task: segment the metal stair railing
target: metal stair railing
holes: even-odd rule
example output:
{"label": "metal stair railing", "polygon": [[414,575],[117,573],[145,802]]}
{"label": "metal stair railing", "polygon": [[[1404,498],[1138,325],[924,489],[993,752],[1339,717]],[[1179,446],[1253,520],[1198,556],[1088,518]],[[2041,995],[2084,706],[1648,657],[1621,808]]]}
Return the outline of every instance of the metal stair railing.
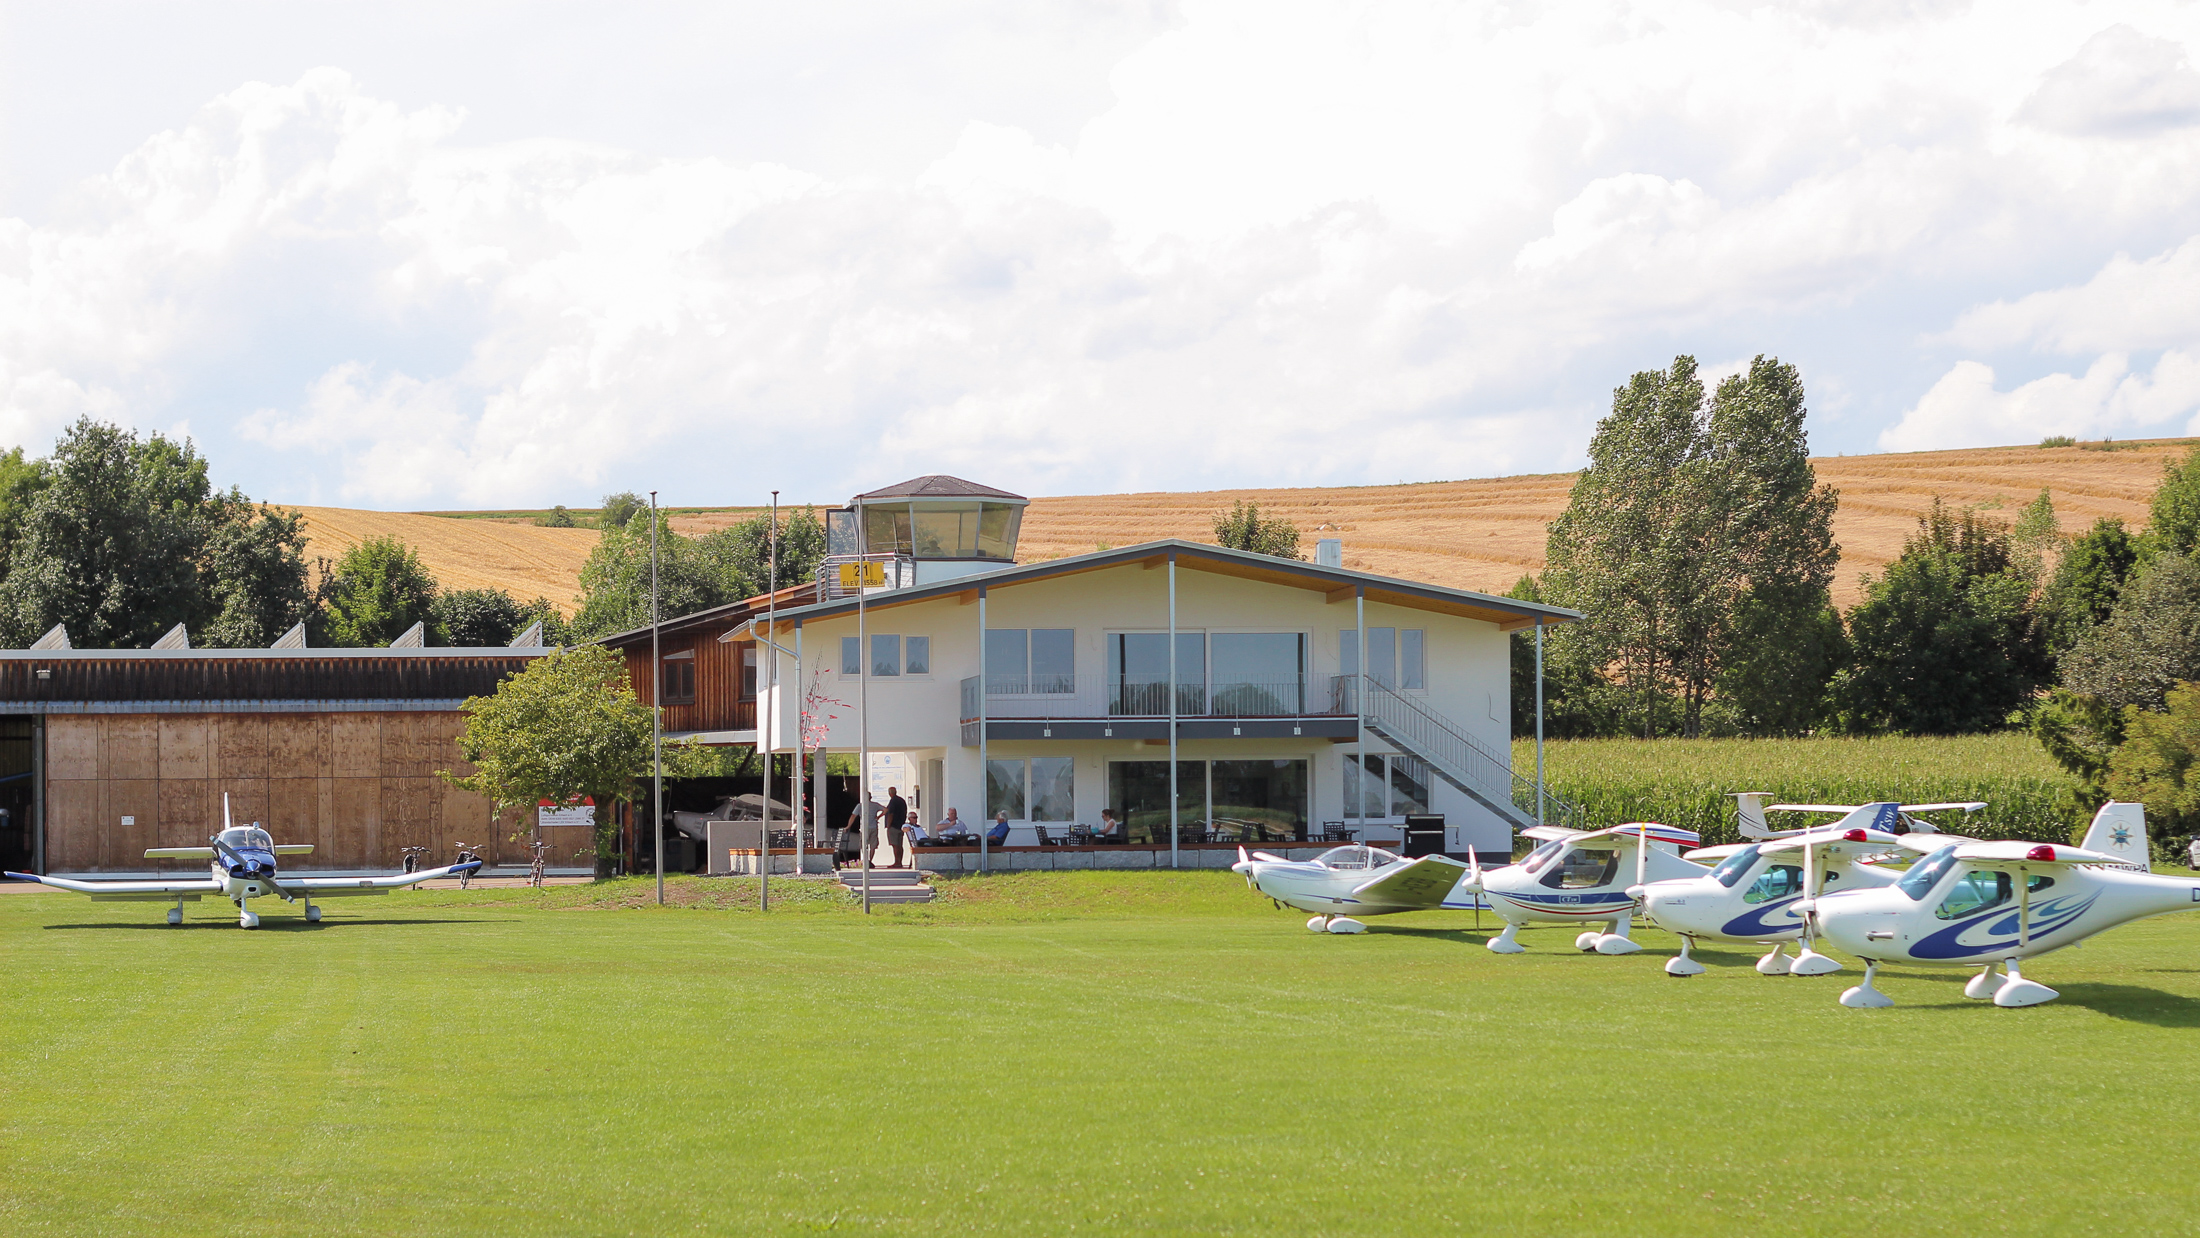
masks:
{"label": "metal stair railing", "polygon": [[[1432,769],[1462,791],[1521,826],[1536,824],[1538,791],[1532,779],[1521,777],[1507,760],[1492,754],[1470,735],[1433,710],[1381,684],[1370,681],[1366,725],[1380,737],[1428,763]],[[1576,829],[1585,828],[1580,810],[1545,790],[1541,790],[1543,822]],[[1339,696],[1349,701],[1356,677],[1339,676]]]}

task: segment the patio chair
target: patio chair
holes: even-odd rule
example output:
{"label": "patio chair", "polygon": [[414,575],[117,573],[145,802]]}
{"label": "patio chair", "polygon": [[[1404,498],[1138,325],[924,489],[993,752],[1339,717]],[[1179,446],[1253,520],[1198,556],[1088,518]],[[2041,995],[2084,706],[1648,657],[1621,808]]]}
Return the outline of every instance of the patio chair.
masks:
{"label": "patio chair", "polygon": [[1037,838],[1038,845],[1042,847],[1057,846],[1063,845],[1063,840],[1056,838],[1050,837],[1046,826],[1035,825],[1033,828]]}

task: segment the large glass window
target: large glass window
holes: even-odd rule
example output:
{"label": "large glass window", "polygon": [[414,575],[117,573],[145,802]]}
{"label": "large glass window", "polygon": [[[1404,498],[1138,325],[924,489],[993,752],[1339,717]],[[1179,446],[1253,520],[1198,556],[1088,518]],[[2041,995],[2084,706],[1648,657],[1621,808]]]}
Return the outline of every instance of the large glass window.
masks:
{"label": "large glass window", "polygon": [[1385,817],[1389,816],[1386,793],[1385,757],[1379,755],[1366,755],[1356,759],[1350,754],[1343,754],[1343,800],[1345,816],[1357,819]]}
{"label": "large glass window", "polygon": [[846,677],[860,676],[862,672],[862,656],[860,638],[853,636],[841,637],[841,674]]}
{"label": "large glass window", "polygon": [[759,679],[759,668],[757,647],[753,643],[742,646],[739,696],[740,700],[754,700],[757,695]]}
{"label": "large glass window", "polygon": [[1006,561],[1013,560],[1022,510],[1018,505],[999,503],[981,503],[976,540],[976,557]]}
{"label": "large glass window", "polygon": [[913,508],[912,526],[915,556],[919,558],[975,558],[980,506],[975,501],[965,504],[943,505],[930,503]]}
{"label": "large glass window", "polygon": [[993,822],[1001,811],[1006,811],[1010,820],[1026,820],[1025,779],[1025,761],[994,759],[987,762],[986,821]]}
{"label": "large glass window", "polygon": [[1074,629],[987,629],[985,643],[985,661],[989,695],[1064,694],[1075,692]]}
{"label": "large glass window", "polygon": [[1301,633],[1214,633],[1209,639],[1213,663],[1211,681],[1212,713],[1226,715],[1290,715],[1302,712],[1304,694],[1305,638]]}
{"label": "large glass window", "polygon": [[[1110,633],[1107,638],[1107,673],[1111,715],[1164,716],[1169,712],[1168,685],[1170,678],[1168,633]],[[1205,713],[1206,653],[1205,633],[1177,633],[1177,713],[1194,715]]]}
{"label": "large glass window", "polygon": [[2002,871],[1973,869],[1960,874],[1950,886],[1942,902],[1935,912],[1936,919],[1952,920],[1990,909],[2011,901],[2013,897],[2013,882],[2010,874]]}
{"label": "large glass window", "polygon": [[1399,633],[1399,683],[1402,689],[1417,690],[1426,688],[1425,659],[1425,629],[1402,629]]}
{"label": "large glass window", "polygon": [[854,511],[850,509],[831,509],[826,514],[827,542],[827,554],[834,556],[854,555],[860,553],[860,544]]}
{"label": "large glass window", "polygon": [[1565,855],[1564,859],[1543,875],[1539,883],[1549,888],[1572,889],[1590,888],[1610,882],[1618,872],[1619,854],[1617,849],[1596,851],[1575,847]]}
{"label": "large glass window", "polygon": [[929,654],[929,636],[910,636],[906,638],[904,664],[904,671],[908,676],[930,675]]}
{"label": "large glass window", "polygon": [[696,690],[695,657],[693,650],[665,655],[661,663],[661,679],[665,704],[685,704],[694,702]]}
{"label": "large glass window", "polygon": [[1803,892],[1803,872],[1797,865],[1776,864],[1767,868],[1742,895],[1746,904],[1755,904],[1795,896]]}
{"label": "large glass window", "polygon": [[1075,820],[1074,781],[1074,759],[1069,757],[1041,757],[1031,759],[1029,800],[1032,820],[1036,822],[1069,822]]}
{"label": "large glass window", "polygon": [[[1371,627],[1367,630],[1368,676],[1375,684],[1388,688],[1422,689],[1426,687],[1425,654],[1425,630]],[[1359,666],[1359,632],[1355,629],[1340,630],[1339,644],[1340,672],[1347,677],[1358,675]]]}
{"label": "large glass window", "polygon": [[907,504],[890,506],[865,505],[862,509],[865,526],[867,552],[873,554],[910,554],[912,547],[911,514]]}
{"label": "large glass window", "polygon": [[1281,841],[1305,838],[1308,819],[1308,762],[1299,758],[1264,760],[1219,760],[1212,762],[1212,802],[1209,817],[1216,829],[1236,832],[1239,841]]}
{"label": "large glass window", "polygon": [[1425,814],[1430,811],[1430,774],[1425,762],[1411,756],[1393,756],[1389,758],[1391,799],[1391,814],[1398,816]]}
{"label": "large glass window", "polygon": [[[1135,843],[1164,843],[1168,840],[1169,812],[1169,763],[1165,761],[1128,761],[1109,763],[1109,807],[1113,807],[1126,826],[1126,840]],[[1204,762],[1184,761],[1177,762],[1178,785],[1177,820],[1181,826],[1194,826],[1206,820],[1206,771]]]}
{"label": "large glass window", "polygon": [[1431,810],[1431,773],[1426,763],[1414,757],[1401,755],[1365,754],[1356,761],[1350,753],[1342,754],[1344,815],[1354,818],[1382,818],[1424,814]]}

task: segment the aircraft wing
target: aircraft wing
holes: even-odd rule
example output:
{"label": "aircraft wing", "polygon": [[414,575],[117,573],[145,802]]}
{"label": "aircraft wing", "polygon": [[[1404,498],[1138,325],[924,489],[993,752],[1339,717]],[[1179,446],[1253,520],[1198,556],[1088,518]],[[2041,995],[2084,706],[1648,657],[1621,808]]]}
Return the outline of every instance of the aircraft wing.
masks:
{"label": "aircraft wing", "polygon": [[1693,862],[1708,863],[1723,859],[1757,843],[1734,843],[1692,850],[1683,854],[1682,858]]}
{"label": "aircraft wing", "polygon": [[290,896],[308,895],[317,898],[381,894],[429,880],[455,876],[460,873],[473,871],[481,866],[477,860],[413,873],[374,877],[276,877],[272,883]]}
{"label": "aircraft wing", "polygon": [[1544,841],[1560,840],[1574,837],[1585,832],[1554,825],[1538,825],[1524,828],[1518,831],[1521,836],[1533,838]]}
{"label": "aircraft wing", "polygon": [[99,901],[141,900],[146,901],[165,901],[180,898],[196,899],[205,894],[219,893],[219,886],[210,875],[167,881],[109,881],[48,877],[7,871],[4,875],[7,879],[32,882],[85,894]]}
{"label": "aircraft wing", "polygon": [[1969,811],[1980,811],[1988,805],[1984,802],[1972,801],[1974,802],[1955,802],[1899,805],[1903,812],[1925,812],[1958,809]]}
{"label": "aircraft wing", "polygon": [[2060,844],[2041,844],[2018,840],[1967,843],[1958,847],[1956,858],[1960,861],[2045,863],[2063,865],[2096,864],[2128,865],[2129,861],[2122,857]]}
{"label": "aircraft wing", "polygon": [[1973,844],[1979,841],[1965,836],[1936,832],[1914,832],[1898,837],[1898,845],[1907,849],[1928,854],[1951,845]]}
{"label": "aircraft wing", "polygon": [[[1612,850],[1623,841],[1630,841],[1646,836],[1652,844],[1663,844],[1692,848],[1701,842],[1701,835],[1696,831],[1654,823],[1637,822],[1584,833],[1570,833],[1563,836],[1573,844],[1595,850]],[[1523,829],[1523,835],[1531,832]]]}
{"label": "aircraft wing", "polygon": [[193,847],[175,847],[147,849],[144,854],[145,858],[194,859],[210,860],[218,854],[213,847]]}
{"label": "aircraft wing", "polygon": [[1377,902],[1412,907],[1438,908],[1468,869],[1467,865],[1445,856],[1430,855],[1402,864],[1353,889],[1351,895],[1365,902]]}
{"label": "aircraft wing", "polygon": [[1799,804],[1777,804],[1766,806],[1765,811],[1780,811],[1813,812],[1845,814],[1854,811],[1859,805]]}

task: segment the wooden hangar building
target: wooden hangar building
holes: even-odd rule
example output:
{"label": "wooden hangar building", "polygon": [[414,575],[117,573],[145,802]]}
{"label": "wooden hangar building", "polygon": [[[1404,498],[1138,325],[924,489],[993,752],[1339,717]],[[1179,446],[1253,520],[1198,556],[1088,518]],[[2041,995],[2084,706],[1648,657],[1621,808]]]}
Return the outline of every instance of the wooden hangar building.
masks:
{"label": "wooden hangar building", "polygon": [[547,651],[539,647],[436,649],[416,647],[345,649],[0,650],[0,868],[53,874],[149,872],[149,847],[201,845],[219,825],[225,792],[237,821],[262,821],[279,843],[310,842],[317,849],[296,867],[338,872],[395,870],[407,846],[427,847],[429,859],[449,863],[456,843],[481,844],[493,862],[526,863],[526,848],[507,840],[521,827],[515,814],[493,821],[489,801],[447,785],[438,770],[466,771],[457,751],[465,697],[492,693],[500,681]]}

